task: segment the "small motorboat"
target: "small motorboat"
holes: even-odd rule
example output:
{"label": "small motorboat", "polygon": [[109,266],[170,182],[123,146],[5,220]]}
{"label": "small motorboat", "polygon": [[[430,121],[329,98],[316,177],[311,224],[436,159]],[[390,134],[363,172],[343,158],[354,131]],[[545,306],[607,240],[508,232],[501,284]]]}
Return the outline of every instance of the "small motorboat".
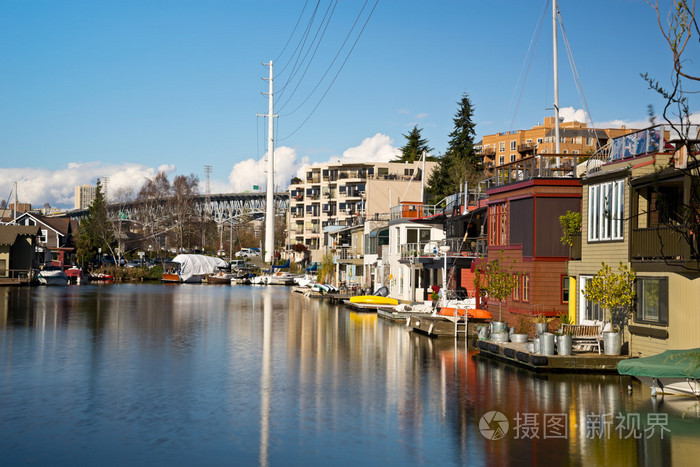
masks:
{"label": "small motorboat", "polygon": [[207,284],[221,284],[230,285],[234,276],[233,274],[222,271],[218,271],[220,272],[210,274],[206,276],[205,280]]}
{"label": "small motorboat", "polygon": [[349,302],[355,304],[363,304],[381,306],[395,306],[399,304],[398,300],[393,298],[375,295],[363,295],[357,296],[350,297]]}
{"label": "small motorboat", "polygon": [[94,273],[89,275],[89,280],[92,281],[102,281],[106,282],[115,280],[113,275],[99,272],[100,273]]}
{"label": "small motorboat", "polygon": [[69,281],[68,277],[62,268],[58,267],[47,266],[39,271],[37,275],[37,279],[39,284],[43,285],[52,286],[63,286],[68,285]]}
{"label": "small motorboat", "polygon": [[682,395],[698,397],[700,393],[700,348],[684,350],[668,350],[657,355],[641,358],[635,358],[623,360],[618,363],[618,372],[622,375],[634,376],[644,383],[651,387],[651,397],[656,397],[657,393]]}
{"label": "small motorboat", "polygon": [[64,271],[68,278],[70,283],[76,284],[87,283],[89,279],[82,269],[78,267],[72,267]]}

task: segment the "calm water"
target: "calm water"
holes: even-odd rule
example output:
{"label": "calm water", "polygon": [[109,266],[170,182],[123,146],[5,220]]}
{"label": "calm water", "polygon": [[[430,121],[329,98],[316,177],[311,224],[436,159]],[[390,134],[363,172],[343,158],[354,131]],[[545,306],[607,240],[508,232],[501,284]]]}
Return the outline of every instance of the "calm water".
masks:
{"label": "calm water", "polygon": [[65,288],[0,288],[0,464],[143,465],[163,464],[242,465],[406,465],[414,464],[477,465],[538,463],[556,465],[695,465],[700,455],[700,422],[694,402],[670,397],[653,405],[648,390],[635,383],[630,396],[626,381],[614,376],[568,375],[537,375],[477,356],[452,339],[436,340],[411,333],[403,326],[294,294],[287,289],[193,285],[168,286],[156,285],[73,286]]}

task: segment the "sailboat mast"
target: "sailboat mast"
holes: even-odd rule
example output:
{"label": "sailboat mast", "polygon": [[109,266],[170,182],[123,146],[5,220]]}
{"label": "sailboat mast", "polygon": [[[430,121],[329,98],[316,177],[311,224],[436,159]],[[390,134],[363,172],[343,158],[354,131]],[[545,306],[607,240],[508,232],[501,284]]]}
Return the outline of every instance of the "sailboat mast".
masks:
{"label": "sailboat mast", "polygon": [[552,14],[553,50],[553,66],[554,76],[553,80],[554,88],[554,100],[555,122],[555,153],[560,155],[560,136],[559,119],[558,70],[558,55],[557,32],[557,0],[553,0],[552,3],[553,7]]}

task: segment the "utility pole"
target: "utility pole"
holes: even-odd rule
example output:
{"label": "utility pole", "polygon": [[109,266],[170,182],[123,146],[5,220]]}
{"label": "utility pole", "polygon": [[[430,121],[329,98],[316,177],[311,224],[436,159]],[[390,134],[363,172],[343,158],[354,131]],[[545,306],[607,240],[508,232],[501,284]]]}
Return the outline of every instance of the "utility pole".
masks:
{"label": "utility pole", "polygon": [[273,86],[273,62],[271,61],[267,64],[263,63],[263,66],[269,66],[269,78],[262,78],[269,81],[269,92],[267,93],[269,100],[269,113],[266,115],[261,115],[268,118],[268,153],[267,176],[266,209],[264,260],[267,263],[272,263],[274,259],[274,231],[275,229],[274,208],[274,130],[273,119],[278,116],[274,115]]}

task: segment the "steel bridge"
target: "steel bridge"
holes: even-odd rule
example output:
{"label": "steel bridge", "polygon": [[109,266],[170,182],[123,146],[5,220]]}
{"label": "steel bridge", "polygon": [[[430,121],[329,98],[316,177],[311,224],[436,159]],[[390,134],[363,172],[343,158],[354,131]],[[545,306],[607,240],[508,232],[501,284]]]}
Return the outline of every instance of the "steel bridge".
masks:
{"label": "steel bridge", "polygon": [[[196,195],[192,198],[197,215],[208,217],[219,224],[240,222],[242,220],[258,219],[264,217],[266,208],[266,193],[228,193],[226,194]],[[144,210],[153,211],[164,211],[171,198],[164,198],[157,201],[150,201],[145,203],[134,201],[126,203],[108,204],[107,209],[111,216],[118,217],[124,220],[136,220],[143,218]],[[289,192],[274,193],[275,215],[285,215],[289,206]],[[88,214],[88,209],[75,209],[67,212],[71,219],[78,220]],[[156,214],[150,211],[151,215]]]}

